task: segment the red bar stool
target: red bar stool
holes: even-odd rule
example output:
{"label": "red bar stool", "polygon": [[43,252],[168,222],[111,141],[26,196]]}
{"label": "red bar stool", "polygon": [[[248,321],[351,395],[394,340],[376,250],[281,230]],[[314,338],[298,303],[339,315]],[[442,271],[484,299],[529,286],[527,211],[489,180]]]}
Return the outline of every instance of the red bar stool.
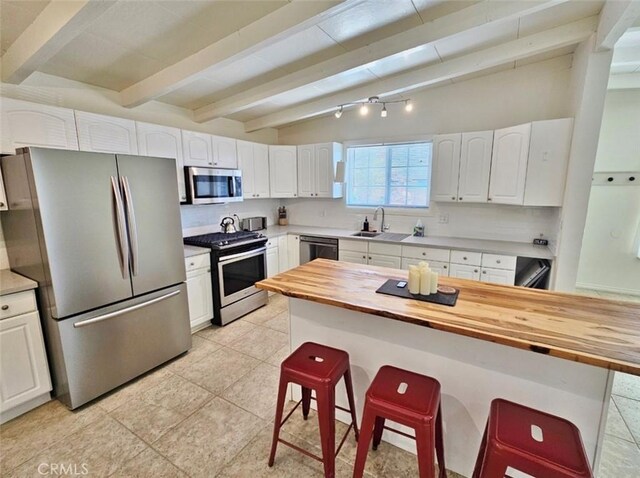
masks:
{"label": "red bar stool", "polygon": [[580,433],[576,426],[565,419],[501,399],[494,399],[491,404],[490,413],[472,478],[486,478],[503,477],[509,466],[528,474],[548,478],[572,478],[593,477],[591,469],[585,453]]}
{"label": "red bar stool", "polygon": [[[381,440],[384,428],[412,439],[416,440],[419,471],[420,478],[434,478],[434,445],[438,460],[440,478],[446,478],[440,400],[440,383],[433,378],[390,366],[382,366],[378,372],[367,392],[361,429],[361,438],[358,443],[353,478],[362,478],[369,446],[373,434],[373,449],[376,450]],[[385,426],[385,418],[415,429],[415,437]]]}
{"label": "red bar stool", "polygon": [[[282,362],[272,445],[268,465],[273,467],[278,441],[298,451],[323,463],[326,478],[335,477],[335,459],[353,426],[356,440],[358,440],[358,432],[348,352],[315,343],[308,342],[303,344]],[[322,458],[280,438],[279,433],[281,428],[301,403],[305,421],[309,414],[311,398],[317,401],[322,453]],[[336,451],[335,449],[335,407],[351,414],[352,420]],[[282,418],[288,383],[294,383],[302,386],[302,398],[282,421]],[[335,405],[335,387],[344,376],[350,410]],[[311,390],[315,390],[316,398],[311,395]]]}

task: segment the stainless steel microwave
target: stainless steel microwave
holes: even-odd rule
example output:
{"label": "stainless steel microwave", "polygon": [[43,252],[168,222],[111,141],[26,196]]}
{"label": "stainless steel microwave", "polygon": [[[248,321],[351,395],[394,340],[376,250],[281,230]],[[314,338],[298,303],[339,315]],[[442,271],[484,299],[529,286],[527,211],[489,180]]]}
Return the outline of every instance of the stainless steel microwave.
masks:
{"label": "stainless steel microwave", "polygon": [[185,167],[185,175],[187,190],[187,201],[192,204],[215,204],[231,202],[243,201],[242,178],[241,170],[222,169],[195,167]]}

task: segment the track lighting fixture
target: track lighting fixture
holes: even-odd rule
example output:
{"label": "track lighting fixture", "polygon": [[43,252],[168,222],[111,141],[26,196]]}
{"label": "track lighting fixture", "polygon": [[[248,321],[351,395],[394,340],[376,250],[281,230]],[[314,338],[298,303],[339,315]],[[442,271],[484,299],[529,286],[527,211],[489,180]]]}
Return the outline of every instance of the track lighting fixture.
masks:
{"label": "track lighting fixture", "polygon": [[413,109],[413,105],[410,100],[406,100],[405,103],[405,111],[407,112],[411,112]]}
{"label": "track lighting fixture", "polygon": [[342,116],[343,110],[343,106],[340,106],[338,110],[336,110],[334,114],[337,119],[338,117],[338,119]]}
{"label": "track lighting fixture", "polygon": [[411,112],[413,109],[413,105],[410,99],[397,100],[381,102],[379,96],[373,96],[364,101],[353,103],[348,103],[337,105],[334,116],[339,119],[341,117],[345,107],[354,106],[359,106],[359,112],[361,116],[367,116],[369,112],[369,105],[373,105],[382,104],[382,107],[380,111],[380,118],[387,118],[388,115],[387,104],[404,103],[404,108],[406,112]]}
{"label": "track lighting fixture", "polygon": [[382,118],[386,118],[387,116],[387,112],[386,105],[384,102],[383,105],[380,115]]}
{"label": "track lighting fixture", "polygon": [[368,114],[368,107],[366,103],[362,103],[362,104],[359,111],[362,116],[364,116]]}

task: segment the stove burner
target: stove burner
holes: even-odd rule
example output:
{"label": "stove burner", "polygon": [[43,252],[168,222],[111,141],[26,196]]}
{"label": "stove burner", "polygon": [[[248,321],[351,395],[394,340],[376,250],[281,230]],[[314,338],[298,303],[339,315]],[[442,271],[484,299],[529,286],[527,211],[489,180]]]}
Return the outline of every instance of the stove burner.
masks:
{"label": "stove burner", "polygon": [[254,232],[243,231],[232,233],[212,233],[184,238],[184,242],[185,244],[216,249],[222,248],[227,246],[240,245],[243,243],[249,243],[255,240],[265,238],[262,234]]}

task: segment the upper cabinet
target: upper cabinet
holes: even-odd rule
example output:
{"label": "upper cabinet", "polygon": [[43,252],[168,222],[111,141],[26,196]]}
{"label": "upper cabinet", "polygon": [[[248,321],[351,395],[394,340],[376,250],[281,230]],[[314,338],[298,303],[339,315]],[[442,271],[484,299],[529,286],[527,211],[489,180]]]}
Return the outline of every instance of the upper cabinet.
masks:
{"label": "upper cabinet", "polygon": [[78,141],[76,130],[74,111],[69,109],[39,104],[7,98],[2,98],[0,105],[2,127],[1,142],[2,153],[15,154],[15,150],[22,147],[33,146],[62,149],[78,150]]}
{"label": "upper cabinet", "polygon": [[320,144],[304,145],[298,147],[298,195],[301,197],[314,197],[335,198],[342,197],[343,193],[342,183],[335,183],[335,174],[337,163],[342,160],[342,145],[338,143],[324,143]]}
{"label": "upper cabinet", "polygon": [[504,204],[523,204],[531,129],[531,123],[495,130],[494,136],[489,193],[488,201]]}
{"label": "upper cabinet", "polygon": [[211,140],[213,159],[213,166],[219,168],[238,169],[238,164],[236,139],[211,135]]}
{"label": "upper cabinet", "polygon": [[243,195],[245,199],[260,198],[266,198],[270,197],[269,171],[269,149],[268,145],[239,140],[237,141],[238,167],[242,172],[243,190]]}
{"label": "upper cabinet", "polygon": [[461,137],[461,145],[458,189],[457,200],[463,202],[487,202],[488,196],[493,139],[493,131],[482,131],[478,132],[463,133]]}
{"label": "upper cabinet", "polygon": [[434,201],[447,202],[456,202],[457,198],[460,161],[461,133],[451,134],[438,135],[434,138],[433,145],[432,178],[432,196]]}
{"label": "upper cabinet", "polygon": [[284,198],[297,197],[297,150],[296,146],[269,146],[269,160],[271,197],[276,198]]}
{"label": "upper cabinet", "polygon": [[179,199],[181,202],[186,201],[185,180],[183,165],[183,148],[181,130],[176,128],[152,124],[148,123],[136,122],[136,127],[139,155],[168,158],[172,158],[176,160],[176,170],[179,194]]}
{"label": "upper cabinet", "polygon": [[211,144],[211,139],[209,134],[183,130],[182,134],[183,150],[184,154],[183,159],[185,166],[208,167],[213,167],[213,156]]}
{"label": "upper cabinet", "polygon": [[79,148],[82,151],[129,154],[137,155],[138,152],[135,122],[131,120],[103,115],[79,111],[75,111]]}

